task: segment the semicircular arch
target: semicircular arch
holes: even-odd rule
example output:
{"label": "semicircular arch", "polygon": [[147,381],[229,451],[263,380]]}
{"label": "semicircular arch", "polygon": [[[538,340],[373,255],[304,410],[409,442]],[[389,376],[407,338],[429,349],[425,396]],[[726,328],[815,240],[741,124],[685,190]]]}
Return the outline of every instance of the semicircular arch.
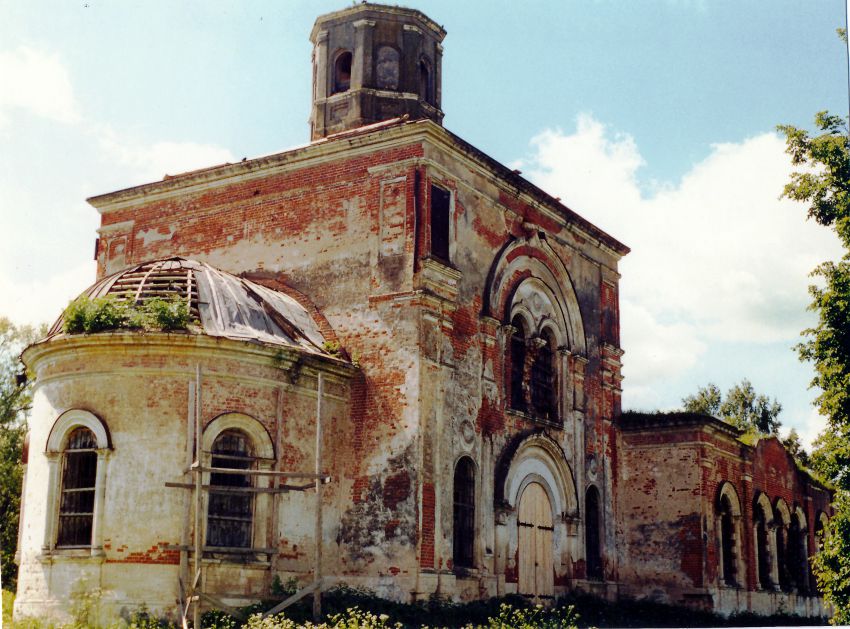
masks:
{"label": "semicircular arch", "polygon": [[492,264],[488,277],[484,298],[484,313],[509,323],[512,297],[522,282],[528,278],[535,278],[543,284],[551,294],[560,311],[559,315],[564,325],[564,332],[569,338],[570,349],[582,355],[586,355],[586,341],[581,314],[574,286],[565,265],[548,243],[538,238],[521,238],[515,240],[502,249]]}
{"label": "semicircular arch", "polygon": [[246,414],[231,412],[217,416],[205,426],[202,437],[202,446],[205,452],[211,451],[215,439],[223,432],[227,430],[235,430],[243,432],[250,438],[255,449],[255,456],[267,459],[273,459],[275,455],[274,448],[270,435],[261,422]]}
{"label": "semicircular arch", "polygon": [[719,507],[723,499],[726,498],[729,503],[731,511],[731,515],[736,516],[740,516],[742,512],[739,498],[736,490],[730,481],[724,481],[719,488],[717,496],[717,506]]}
{"label": "semicircular arch", "polygon": [[84,427],[88,429],[94,434],[98,449],[111,449],[111,439],[106,424],[98,417],[89,411],[81,409],[69,409],[61,414],[54,423],[47,440],[45,452],[61,452],[65,447],[67,439],[73,429],[79,427]]}
{"label": "semicircular arch", "polygon": [[533,482],[538,482],[543,486],[549,496],[555,514],[578,515],[578,503],[575,482],[572,472],[560,447],[554,440],[541,433],[535,433],[524,439],[516,448],[505,476],[502,491],[503,499],[513,508],[517,507],[519,497],[527,485]]}

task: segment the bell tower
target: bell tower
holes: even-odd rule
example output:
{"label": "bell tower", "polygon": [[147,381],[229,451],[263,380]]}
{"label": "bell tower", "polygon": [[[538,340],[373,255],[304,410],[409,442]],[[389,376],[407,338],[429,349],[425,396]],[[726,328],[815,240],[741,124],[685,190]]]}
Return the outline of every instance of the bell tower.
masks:
{"label": "bell tower", "polygon": [[313,74],[311,125],[311,140],[317,140],[332,134],[408,114],[411,119],[429,118],[441,125],[443,117],[441,106],[441,77],[442,41],[446,34],[442,27],[416,9],[365,3],[321,16],[316,21],[311,33]]}

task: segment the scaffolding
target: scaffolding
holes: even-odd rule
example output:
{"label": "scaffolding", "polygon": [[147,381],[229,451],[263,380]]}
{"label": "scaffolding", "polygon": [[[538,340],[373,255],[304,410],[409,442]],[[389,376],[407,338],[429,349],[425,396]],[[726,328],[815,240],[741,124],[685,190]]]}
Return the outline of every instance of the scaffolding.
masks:
{"label": "scaffolding", "polygon": [[[322,487],[332,479],[322,471],[322,420],[324,389],[324,380],[322,372],[317,373],[317,387],[315,461],[313,472],[229,468],[214,465],[212,458],[215,453],[202,450],[201,394],[202,382],[200,365],[196,365],[195,379],[189,386],[187,457],[189,464],[183,474],[192,474],[192,482],[166,482],[164,486],[191,491],[190,503],[194,508],[186,510],[182,529],[181,544],[167,549],[180,551],[180,567],[179,584],[182,629],[188,629],[190,612],[194,629],[201,628],[201,611],[203,602],[242,619],[241,611],[221,601],[228,596],[219,592],[217,597],[205,591],[204,566],[203,558],[204,552],[228,554],[269,554],[269,571],[274,574],[278,552],[277,543],[270,548],[205,546],[206,532],[206,498],[210,492],[242,495],[271,494],[271,534],[276,537],[278,526],[278,495],[289,492],[316,489],[313,581],[265,613],[263,617],[278,613],[309,594],[313,594],[313,617],[315,622],[320,622],[322,614],[321,592],[326,583],[321,571],[322,553]],[[253,483],[245,487],[215,485],[212,481],[204,483],[204,474],[232,475],[272,478],[271,487],[255,487]],[[281,388],[278,393],[273,467],[278,465],[281,448],[283,393]],[[287,480],[303,482],[297,484],[282,482]],[[249,457],[226,457],[245,459]],[[250,457],[256,461],[261,457]]]}

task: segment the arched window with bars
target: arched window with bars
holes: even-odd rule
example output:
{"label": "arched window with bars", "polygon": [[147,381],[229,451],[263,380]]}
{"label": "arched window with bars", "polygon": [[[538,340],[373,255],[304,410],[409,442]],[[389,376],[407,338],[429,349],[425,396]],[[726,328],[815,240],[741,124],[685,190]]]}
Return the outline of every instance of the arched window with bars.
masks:
{"label": "arched window with bars", "polygon": [[474,567],[475,506],[475,469],[472,460],[468,457],[462,457],[456,465],[454,476],[453,501],[453,561],[455,567]]}
{"label": "arched window with bars", "polygon": [[524,380],[525,376],[526,346],[526,325],[521,316],[515,316],[511,324],[513,331],[509,343],[510,377],[510,407],[515,410],[525,411],[527,407],[525,396]]}
{"label": "arched window with bars", "polygon": [[554,338],[549,330],[545,330],[537,341],[537,350],[532,364],[531,377],[531,383],[532,403],[535,415],[546,420],[553,421],[557,419],[557,367],[555,363],[556,352]]}
{"label": "arched window with bars", "polygon": [[[224,548],[248,548],[252,546],[252,539],[254,504],[254,494],[240,490],[252,487],[252,480],[250,474],[212,473],[210,480],[211,489],[209,495],[206,542],[209,547]],[[252,443],[247,435],[237,430],[226,430],[218,435],[214,440],[211,451],[212,468],[227,468],[237,470],[253,470],[255,461]]]}
{"label": "arched window with bars", "polygon": [[92,543],[92,534],[94,517],[98,459],[96,438],[93,432],[87,428],[82,426],[76,428],[70,433],[63,453],[61,491],[58,525],[56,544],[57,548],[90,547]]}

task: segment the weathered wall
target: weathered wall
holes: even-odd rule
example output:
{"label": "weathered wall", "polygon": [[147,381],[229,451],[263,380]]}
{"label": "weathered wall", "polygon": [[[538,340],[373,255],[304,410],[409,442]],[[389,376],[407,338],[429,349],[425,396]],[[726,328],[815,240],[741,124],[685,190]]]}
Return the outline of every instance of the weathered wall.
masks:
{"label": "weathered wall", "polygon": [[[767,591],[759,584],[754,527],[754,504],[763,493],[772,509],[782,500],[793,514],[799,507],[805,515],[806,552],[810,557],[816,550],[815,523],[820,514],[831,514],[829,492],[800,469],[776,437],[760,439],[754,447],[737,440],[738,432],[716,419],[676,414],[667,416],[625,416],[621,422],[620,473],[618,527],[620,531],[624,589],[628,595],[701,605],[726,613],[745,610],[768,614],[784,610],[806,615],[824,615],[823,603],[814,592],[814,582],[809,573],[804,584],[795,584],[793,591],[781,591],[778,582]],[[728,492],[734,504],[733,526],[735,582],[725,583],[722,570],[719,504],[721,491]]]}
{"label": "weathered wall", "polygon": [[[297,383],[291,383],[282,360],[270,349],[247,343],[181,334],[103,333],[52,340],[28,350],[27,358],[37,377],[32,415],[20,549],[21,565],[15,615],[67,614],[74,592],[102,590],[101,603],[106,615],[145,604],[154,611],[175,614],[181,556],[178,546],[193,543],[190,491],[165,487],[165,482],[191,482],[191,474],[184,474],[190,463],[189,391],[199,365],[201,372],[202,425],[226,413],[240,413],[257,419],[272,439],[280,442],[279,469],[312,472],[315,442],[316,377],[307,367]],[[48,436],[58,417],[70,409],[82,409],[96,415],[106,427],[112,444],[105,461],[101,542],[102,549],[51,549],[54,540],[44,529],[58,508],[58,497],[51,491],[50,470],[45,450]],[[282,574],[302,574],[310,570],[313,550],[314,492],[280,494],[276,514],[268,493],[255,497],[254,548],[279,547],[274,568]],[[342,486],[339,480],[344,447],[351,439],[348,384],[345,379],[331,374],[326,380],[324,405],[324,463],[334,480],[324,491],[324,535],[326,571],[341,571],[337,538]],[[267,591],[270,585],[269,554],[259,553],[236,569],[211,561],[206,568],[206,591],[233,594],[251,600]]]}
{"label": "weathered wall", "polygon": [[[343,510],[340,537],[349,574],[395,575],[394,597],[411,591],[427,594],[452,580],[452,476],[460,455],[469,453],[477,465],[480,540],[476,553],[481,592],[494,593],[515,587],[515,530],[500,547],[493,515],[494,466],[516,434],[545,430],[566,454],[576,506],[556,531],[556,583],[562,588],[584,577],[582,516],[586,465],[602,495],[606,576],[615,579],[612,418],[619,410],[619,360],[617,251],[600,242],[611,239],[429,121],[352,134],[273,157],[167,181],[150,188],[116,193],[92,202],[104,213],[98,261],[101,274],[144,260],[173,254],[201,259],[223,269],[284,282],[312,300],[347,351],[361,363],[362,377],[352,387],[352,414],[355,432],[343,482],[351,503]],[[542,424],[531,417],[504,411],[506,304],[491,313],[485,303],[499,255],[511,243],[515,248],[503,263],[513,270],[504,288],[536,274],[533,263],[565,268],[560,280],[575,305],[571,317],[580,321],[581,336],[564,343],[561,379],[562,412],[558,426]],[[428,197],[431,182],[452,191],[450,267],[429,258]]]}

